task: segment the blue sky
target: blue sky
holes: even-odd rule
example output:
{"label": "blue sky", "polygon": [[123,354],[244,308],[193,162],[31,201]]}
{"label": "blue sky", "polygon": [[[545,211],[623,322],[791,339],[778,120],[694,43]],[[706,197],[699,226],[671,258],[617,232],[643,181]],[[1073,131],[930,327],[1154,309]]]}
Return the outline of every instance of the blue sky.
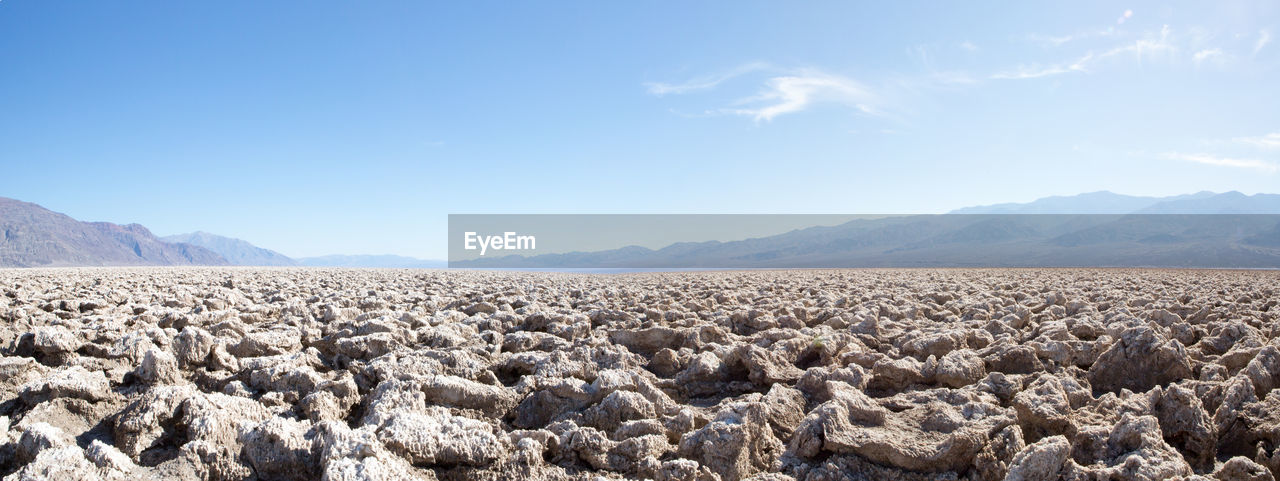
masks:
{"label": "blue sky", "polygon": [[238,237],[295,257],[339,253],[389,253],[443,259],[448,213],[915,213],[1100,190],[1139,195],[1169,195],[1202,190],[1280,193],[1280,4],[1269,2],[1120,3],[730,2],[84,2],[0,0],[0,195],[33,202],[80,219],[141,223],[161,235],[198,230]]}

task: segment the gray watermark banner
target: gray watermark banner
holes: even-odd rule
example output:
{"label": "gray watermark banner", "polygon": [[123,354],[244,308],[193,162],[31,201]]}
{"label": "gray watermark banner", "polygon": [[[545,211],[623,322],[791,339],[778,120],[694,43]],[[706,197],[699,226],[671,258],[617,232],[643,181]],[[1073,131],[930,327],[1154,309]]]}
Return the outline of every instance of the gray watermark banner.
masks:
{"label": "gray watermark banner", "polygon": [[960,214],[928,215],[748,214],[453,214],[448,217],[449,268],[548,269],[679,269],[893,267],[1115,267],[1280,268],[1280,214]]}

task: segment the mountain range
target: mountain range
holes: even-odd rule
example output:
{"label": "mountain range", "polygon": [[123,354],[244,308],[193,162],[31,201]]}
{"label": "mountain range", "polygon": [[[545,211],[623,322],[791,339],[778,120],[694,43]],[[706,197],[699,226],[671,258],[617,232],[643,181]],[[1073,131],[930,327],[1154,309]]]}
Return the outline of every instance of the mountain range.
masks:
{"label": "mountain range", "polygon": [[443,261],[434,261],[394,255],[332,255],[312,257],[292,258],[278,252],[256,246],[244,240],[198,231],[192,233],[161,237],[165,242],[185,243],[205,248],[214,252],[226,259],[231,265],[254,266],[287,266],[332,267],[390,268],[444,268],[447,264]]}
{"label": "mountain range", "polygon": [[295,260],[275,251],[255,246],[244,240],[216,235],[201,231],[197,232],[161,237],[163,241],[171,243],[183,243],[198,246],[213,251],[221,256],[229,263],[233,265],[260,266],[293,266],[299,264]]}
{"label": "mountain range", "polygon": [[772,236],[728,242],[681,242],[656,250],[636,246],[593,252],[496,257],[450,262],[450,268],[610,268],[633,269],[660,268],[955,267],[1193,267],[1280,268],[1280,215],[1229,214],[1211,215],[1181,214],[955,214],[947,215],[912,215],[856,220],[835,226],[812,227]]}
{"label": "mountain range", "polygon": [[445,267],[444,261],[430,261],[400,256],[329,256],[293,259],[278,252],[256,246],[246,241],[200,231],[163,237],[157,237],[140,224],[121,225],[105,222],[83,222],[32,203],[0,197],[0,267],[22,267],[196,265],[295,266],[437,268]]}
{"label": "mountain range", "polygon": [[82,222],[34,204],[0,197],[0,266],[17,267],[52,266],[157,265],[224,265],[229,264],[223,257],[207,249],[186,243],[170,243],[162,241],[141,225],[135,224],[120,225],[106,222]]}
{"label": "mountain range", "polygon": [[298,259],[299,265],[317,267],[363,267],[386,268],[447,268],[447,262],[435,260],[426,260],[410,257],[394,255],[328,255],[330,256],[308,257]]}
{"label": "mountain range", "polygon": [[808,228],[772,236],[729,242],[678,242],[657,250],[636,246],[593,252],[495,257],[451,262],[449,267],[468,268],[762,268],[809,267],[1124,266],[1280,268],[1280,195],[1205,192],[1167,197],[1139,197],[1102,191],[1071,196],[1048,197],[1027,203],[1014,203],[961,208],[944,215],[910,215],[855,220],[837,226]]}
{"label": "mountain range", "polygon": [[1190,194],[1165,197],[1132,196],[1102,191],[1069,196],[1054,196],[1043,198],[1027,203],[1009,203],[953,209],[949,214],[1280,214],[1280,194],[1263,194],[1247,195],[1234,191],[1219,194],[1206,191]]}
{"label": "mountain range", "polygon": [[[1205,192],[1167,197],[1130,196],[1103,191],[1070,196],[1047,197],[1026,203],[1012,203],[960,208],[943,215],[914,215],[857,220],[837,226],[808,228],[773,236],[729,242],[678,242],[658,250],[633,246],[610,250],[526,257],[510,256],[452,263],[451,267],[557,268],[974,266],[1053,265],[1231,267],[1280,267],[1280,216],[1248,214],[1280,214],[1280,195]],[[131,265],[229,265],[440,268],[446,263],[392,255],[335,255],[294,259],[239,239],[202,232],[156,237],[142,225],[83,222],[31,203],[0,197],[0,267]]]}

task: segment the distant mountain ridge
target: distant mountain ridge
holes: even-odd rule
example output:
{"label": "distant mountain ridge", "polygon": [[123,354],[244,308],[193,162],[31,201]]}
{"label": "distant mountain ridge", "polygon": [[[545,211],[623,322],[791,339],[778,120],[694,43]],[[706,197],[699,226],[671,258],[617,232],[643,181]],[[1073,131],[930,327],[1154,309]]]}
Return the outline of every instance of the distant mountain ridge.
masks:
{"label": "distant mountain ridge", "polygon": [[1147,207],[1138,212],[1145,214],[1280,214],[1280,195],[1274,194],[1257,194],[1250,196],[1233,191],[1202,198],[1172,198]]}
{"label": "distant mountain ridge", "polygon": [[120,225],[107,222],[83,222],[32,203],[0,197],[0,267],[34,267],[182,265],[305,266],[422,268],[444,268],[445,262],[390,255],[338,255],[293,259],[281,253],[256,246],[246,241],[200,231],[163,237],[154,236],[145,226],[137,224]]}
{"label": "distant mountain ridge", "polygon": [[163,242],[140,224],[119,225],[107,222],[81,222],[63,214],[51,211],[36,204],[0,197],[0,267],[118,266],[145,265],[226,265],[227,261],[216,253],[192,244]]}
{"label": "distant mountain ridge", "polygon": [[[802,229],[774,236],[729,242],[677,242],[658,250],[632,246],[597,252],[559,254],[530,257],[511,256],[455,263],[454,267],[583,268],[682,267],[808,267],[1077,265],[1195,267],[1280,267],[1280,217],[1273,215],[1251,216],[1234,214],[1280,214],[1280,195],[1205,192],[1169,197],[1139,197],[1102,191],[1071,196],[1048,197],[1031,202],[968,207],[952,211],[953,215],[905,216],[853,221],[839,226]],[[412,268],[444,268],[446,262],[393,255],[335,255],[295,259],[241,240],[198,231],[159,239],[141,225],[80,221],[31,203],[0,197],[0,267],[152,265],[253,265]],[[1054,214],[1058,215],[1005,216],[989,214]]]}
{"label": "distant mountain ridge", "polygon": [[1257,194],[1250,196],[1234,191],[1223,193],[1204,191],[1192,194],[1163,197],[1132,196],[1102,191],[1068,196],[1050,196],[1026,203],[1008,203],[960,208],[947,213],[952,214],[1124,214],[1139,213],[1162,214],[1280,214],[1280,194]]}
{"label": "distant mountain ridge", "polygon": [[634,246],[594,252],[495,257],[453,262],[450,267],[529,268],[727,268],[812,267],[1115,266],[1280,268],[1280,195],[1202,192],[1166,197],[1141,197],[1101,191],[1070,196],[1045,197],[1028,203],[1010,203],[961,208],[942,215],[908,215],[868,220],[855,220],[838,226],[809,228],[772,236],[729,242],[677,242],[657,250]]}
{"label": "distant mountain ridge", "polygon": [[404,256],[392,255],[332,255],[311,257],[291,258],[278,252],[256,246],[244,240],[198,231],[193,233],[162,237],[167,242],[180,242],[200,246],[216,252],[228,260],[231,265],[254,266],[289,266],[367,268],[444,268],[448,264],[443,261],[427,260]]}
{"label": "distant mountain ridge", "polygon": [[295,260],[278,252],[256,246],[244,240],[216,235],[201,231],[162,237],[163,241],[173,243],[183,243],[203,247],[220,255],[232,265],[253,266],[293,266],[298,264]]}
{"label": "distant mountain ridge", "polygon": [[634,246],[602,251],[526,256],[515,255],[450,262],[451,268],[541,268],[564,269],[601,268],[645,269],[652,268],[997,267],[1119,267],[1280,268],[1280,215],[1225,214],[1217,215],[1170,214],[973,214],[969,215],[910,215],[851,221],[841,225],[808,228],[772,236],[728,242],[675,243],[657,250]]}
{"label": "distant mountain ridge", "polygon": [[447,268],[447,263],[443,261],[427,260],[410,257],[394,255],[329,255],[316,257],[306,257],[297,259],[299,265],[317,267],[359,267],[382,268]]}

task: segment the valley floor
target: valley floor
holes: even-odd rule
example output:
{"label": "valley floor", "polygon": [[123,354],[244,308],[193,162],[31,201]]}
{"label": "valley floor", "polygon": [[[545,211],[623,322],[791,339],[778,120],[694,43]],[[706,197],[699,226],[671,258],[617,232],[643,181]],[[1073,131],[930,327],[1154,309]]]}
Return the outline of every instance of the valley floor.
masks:
{"label": "valley floor", "polygon": [[1116,269],[831,270],[589,274],[278,268],[87,268],[0,270],[0,475],[5,480],[52,479],[368,480],[387,479],[516,479],[547,480],[640,478],[661,480],[1016,479],[1274,479],[1280,469],[1280,364],[1280,272]]}

